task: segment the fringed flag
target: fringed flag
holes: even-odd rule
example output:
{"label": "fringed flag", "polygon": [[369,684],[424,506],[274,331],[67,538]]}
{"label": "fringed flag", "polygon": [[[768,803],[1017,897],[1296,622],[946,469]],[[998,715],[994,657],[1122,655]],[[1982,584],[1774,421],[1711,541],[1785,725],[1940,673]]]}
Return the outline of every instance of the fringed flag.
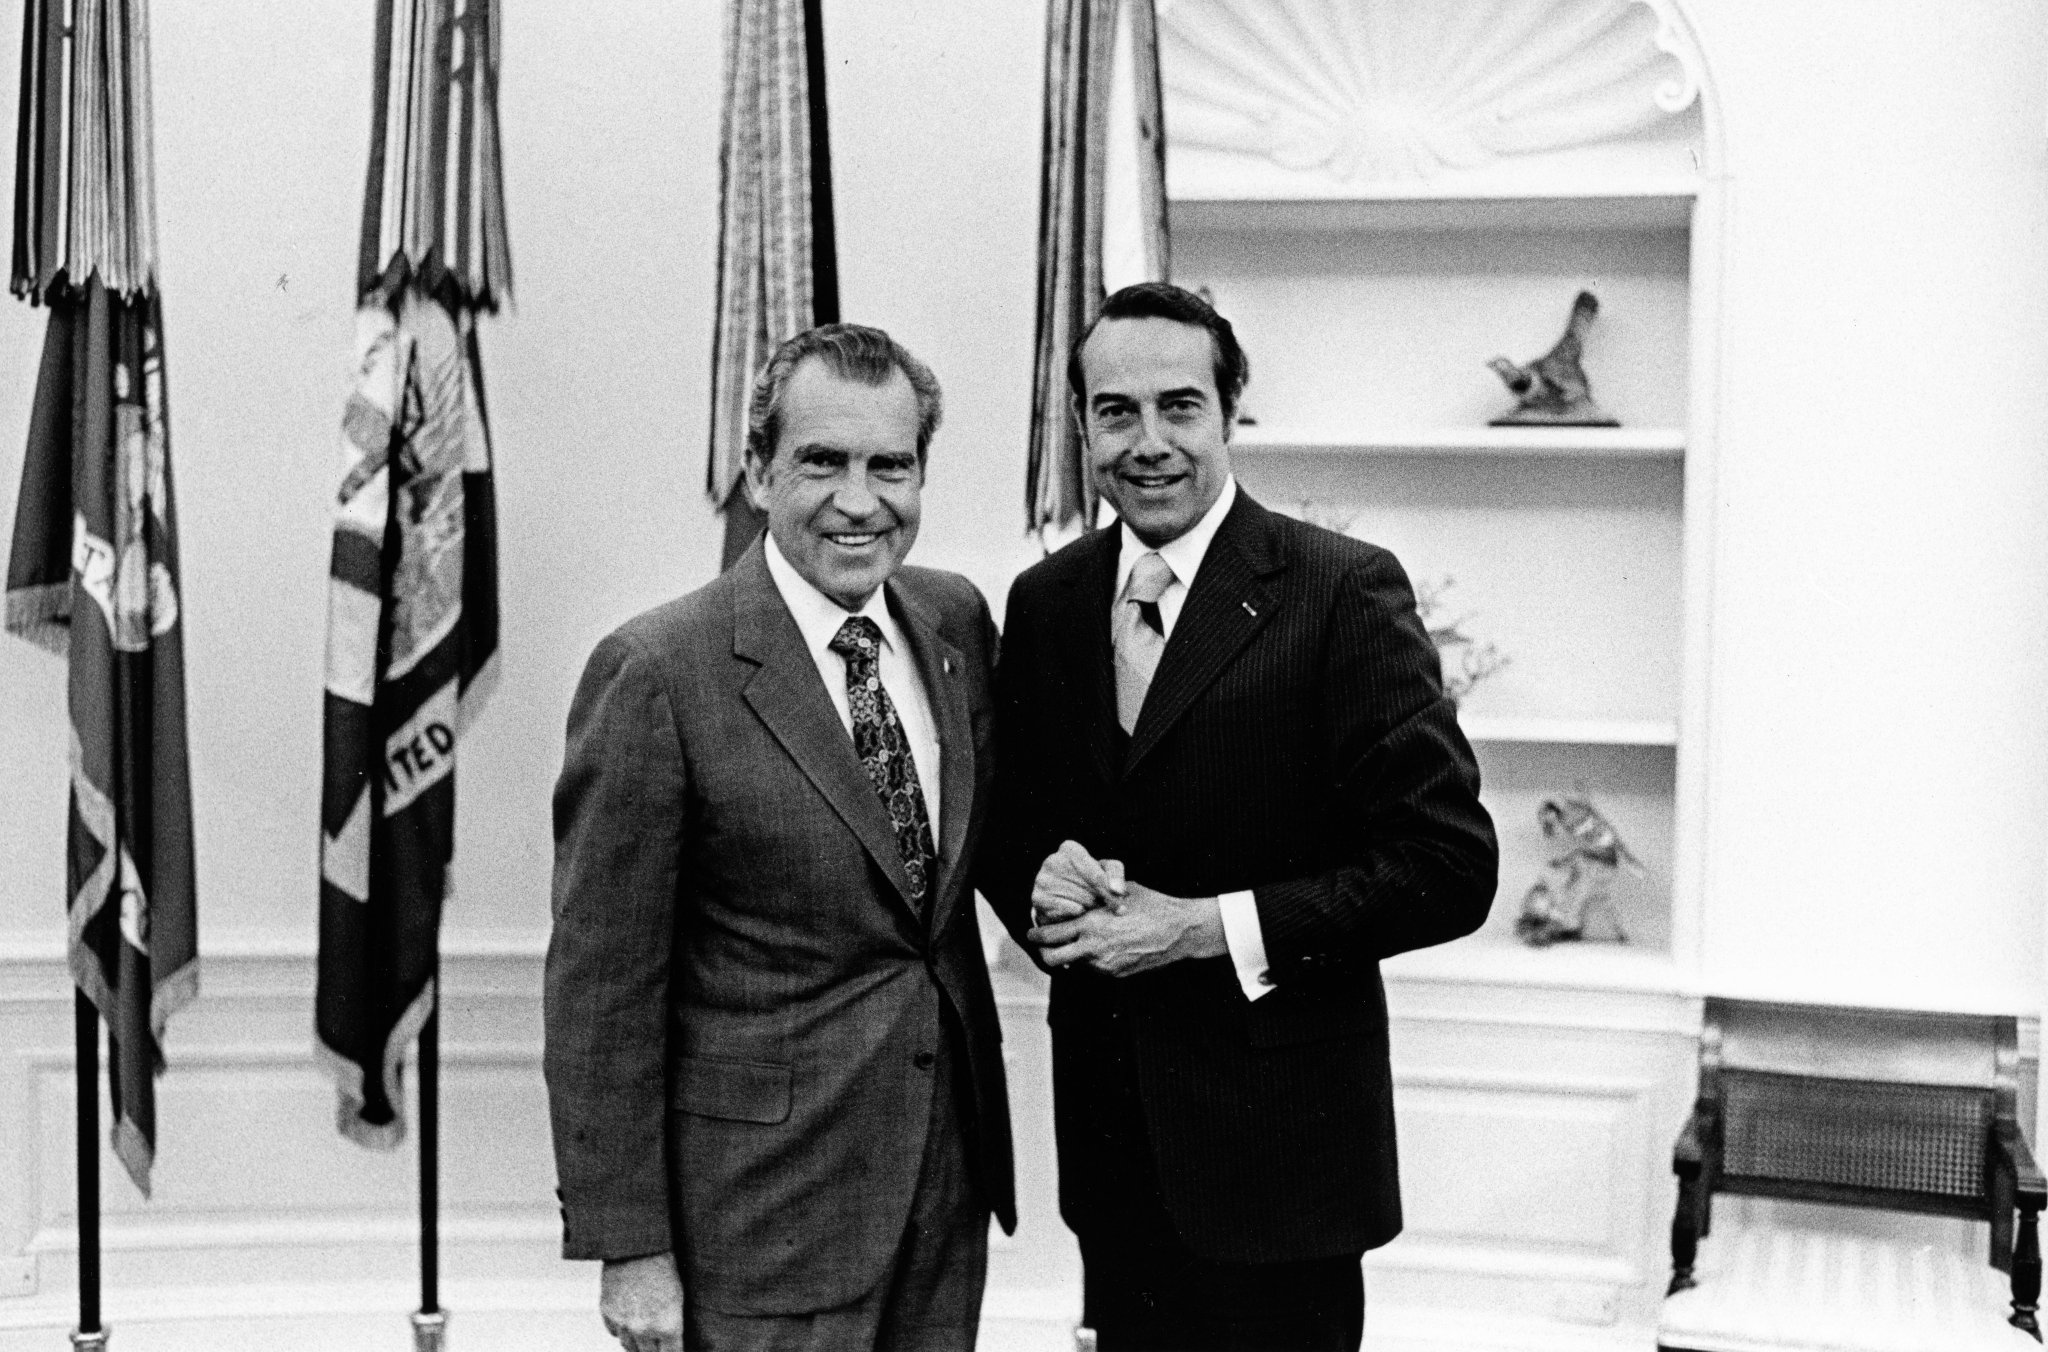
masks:
{"label": "fringed flag", "polygon": [[358,276],[359,298],[393,294],[409,283],[424,294],[442,295],[452,307],[494,313],[513,287],[505,212],[498,112],[498,16],[493,0],[379,0],[371,151],[367,169]]}
{"label": "fringed flag", "polygon": [[1027,528],[1047,540],[1094,525],[1097,496],[1085,463],[1066,379],[1069,348],[1097,313],[1107,293],[1138,281],[1167,279],[1170,259],[1165,184],[1165,149],[1154,0],[1049,0],[1038,275],[1038,311],[1026,500]]}
{"label": "fringed flag", "polygon": [[459,739],[483,702],[499,641],[492,459],[474,314],[509,298],[510,267],[497,165],[496,46],[488,0],[383,0],[379,12],[377,104],[363,235],[356,387],[345,409],[330,580],[320,895],[321,926],[316,1021],[320,1051],[338,1080],[338,1129],[365,1146],[394,1147],[403,1136],[401,1072],[405,1051],[435,1006],[439,924],[455,843],[454,763]]}
{"label": "fringed flag", "polygon": [[839,312],[820,0],[728,0],[721,166],[721,208],[707,490],[726,518],[724,561],[728,567],[759,533],[763,520],[742,486],[748,402],[755,376],[781,342],[814,325],[838,321]]}
{"label": "fringed flag", "polygon": [[113,1149],[145,1196],[157,1143],[153,1077],[163,1069],[162,1040],[168,1017],[197,994],[196,892],[185,718],[180,589],[154,231],[147,31],[142,0],[76,0],[67,30],[63,4],[31,0],[26,9],[16,187],[12,290],[51,309],[34,401],[7,577],[6,627],[68,658],[70,770],[67,885],[70,971],[109,1029]]}

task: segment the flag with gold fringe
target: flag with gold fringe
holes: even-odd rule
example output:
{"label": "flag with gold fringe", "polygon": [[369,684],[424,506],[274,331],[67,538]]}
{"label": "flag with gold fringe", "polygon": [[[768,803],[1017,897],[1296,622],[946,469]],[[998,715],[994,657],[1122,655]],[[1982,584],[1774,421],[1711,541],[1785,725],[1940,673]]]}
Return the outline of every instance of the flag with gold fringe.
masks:
{"label": "flag with gold fringe", "polygon": [[1049,542],[1095,523],[1097,500],[1074,421],[1066,376],[1069,349],[1112,291],[1139,281],[1168,279],[1170,262],[1165,183],[1165,146],[1154,0],[1049,0],[1042,156],[1037,320],[1026,494],[1027,529]]}
{"label": "flag with gold fringe", "polygon": [[338,1129],[359,1144],[389,1148],[404,1137],[402,1071],[406,1051],[435,1006],[439,926],[455,848],[455,761],[462,734],[483,703],[498,646],[496,535],[491,446],[475,318],[510,298],[511,275],[498,147],[496,17],[491,0],[381,0],[378,13],[375,105],[360,260],[355,386],[344,411],[330,572],[321,840],[320,941],[316,1020],[319,1051],[338,1081]]}
{"label": "flag with gold fringe", "polygon": [[67,863],[69,964],[74,980],[108,1028],[113,1149],[136,1186],[147,1196],[157,1143],[154,1078],[164,1068],[163,1039],[168,1018],[198,993],[196,891],[184,697],[183,626],[155,238],[148,35],[143,0],[30,0],[25,9],[11,286],[15,294],[49,307],[50,318],[33,404],[6,581],[6,628],[67,658],[70,778]]}
{"label": "flag with gold fringe", "polygon": [[728,567],[760,531],[763,519],[742,485],[749,398],[755,376],[780,344],[806,328],[839,320],[839,307],[820,0],[728,0],[721,158],[721,214],[715,314],[707,491],[726,518],[724,560]]}

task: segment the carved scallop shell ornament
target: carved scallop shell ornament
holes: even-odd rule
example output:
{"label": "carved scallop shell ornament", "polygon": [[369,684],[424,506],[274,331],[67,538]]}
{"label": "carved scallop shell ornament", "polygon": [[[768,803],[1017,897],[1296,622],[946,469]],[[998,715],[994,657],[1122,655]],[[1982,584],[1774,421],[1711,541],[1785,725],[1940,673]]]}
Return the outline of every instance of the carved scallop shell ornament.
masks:
{"label": "carved scallop shell ornament", "polygon": [[1169,134],[1176,145],[1266,157],[1293,171],[1315,170],[1349,183],[1423,180],[1447,171],[1481,168],[1502,157],[1557,151],[1630,137],[1686,110],[1699,96],[1699,70],[1675,31],[1667,0],[1173,0],[1161,6],[1162,62]]}

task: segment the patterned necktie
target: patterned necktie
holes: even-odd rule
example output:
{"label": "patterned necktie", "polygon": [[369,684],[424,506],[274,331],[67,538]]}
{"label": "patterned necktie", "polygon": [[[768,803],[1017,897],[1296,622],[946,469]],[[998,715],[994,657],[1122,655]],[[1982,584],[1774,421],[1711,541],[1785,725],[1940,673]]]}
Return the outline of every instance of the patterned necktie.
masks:
{"label": "patterned necktie", "polygon": [[854,745],[870,781],[887,812],[910,885],[910,901],[922,912],[935,855],[926,802],[904,728],[879,677],[880,629],[872,619],[856,615],[846,620],[828,647],[844,657]]}
{"label": "patterned necktie", "polygon": [[1127,733],[1133,731],[1166,641],[1158,601],[1176,580],[1171,568],[1157,552],[1146,552],[1136,562],[1118,603],[1112,633],[1119,724]]}

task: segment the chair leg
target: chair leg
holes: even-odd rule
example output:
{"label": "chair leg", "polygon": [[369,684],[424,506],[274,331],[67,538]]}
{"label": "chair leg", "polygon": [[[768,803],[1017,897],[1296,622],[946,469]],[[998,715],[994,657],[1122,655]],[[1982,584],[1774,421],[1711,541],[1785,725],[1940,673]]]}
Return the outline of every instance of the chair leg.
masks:
{"label": "chair leg", "polygon": [[2042,1261],[2038,1236],[2038,1206],[2021,1210],[2011,1269],[2012,1300],[2013,1313],[2008,1322],[2028,1333],[2038,1342],[2043,1340],[2037,1317],[2042,1286]]}
{"label": "chair leg", "polygon": [[1682,1175],[1679,1187],[1679,1197],[1671,1229],[1673,1271],[1666,1296],[1695,1287],[1694,1270],[1700,1233],[1700,1214],[1703,1189],[1701,1180],[1696,1173],[1688,1177]]}
{"label": "chair leg", "polygon": [[2014,1254],[2014,1213],[2017,1203],[2014,1179],[2008,1168],[2001,1166],[1993,1173],[1990,1190],[1990,1243],[1989,1264],[2002,1273],[2011,1274]]}

